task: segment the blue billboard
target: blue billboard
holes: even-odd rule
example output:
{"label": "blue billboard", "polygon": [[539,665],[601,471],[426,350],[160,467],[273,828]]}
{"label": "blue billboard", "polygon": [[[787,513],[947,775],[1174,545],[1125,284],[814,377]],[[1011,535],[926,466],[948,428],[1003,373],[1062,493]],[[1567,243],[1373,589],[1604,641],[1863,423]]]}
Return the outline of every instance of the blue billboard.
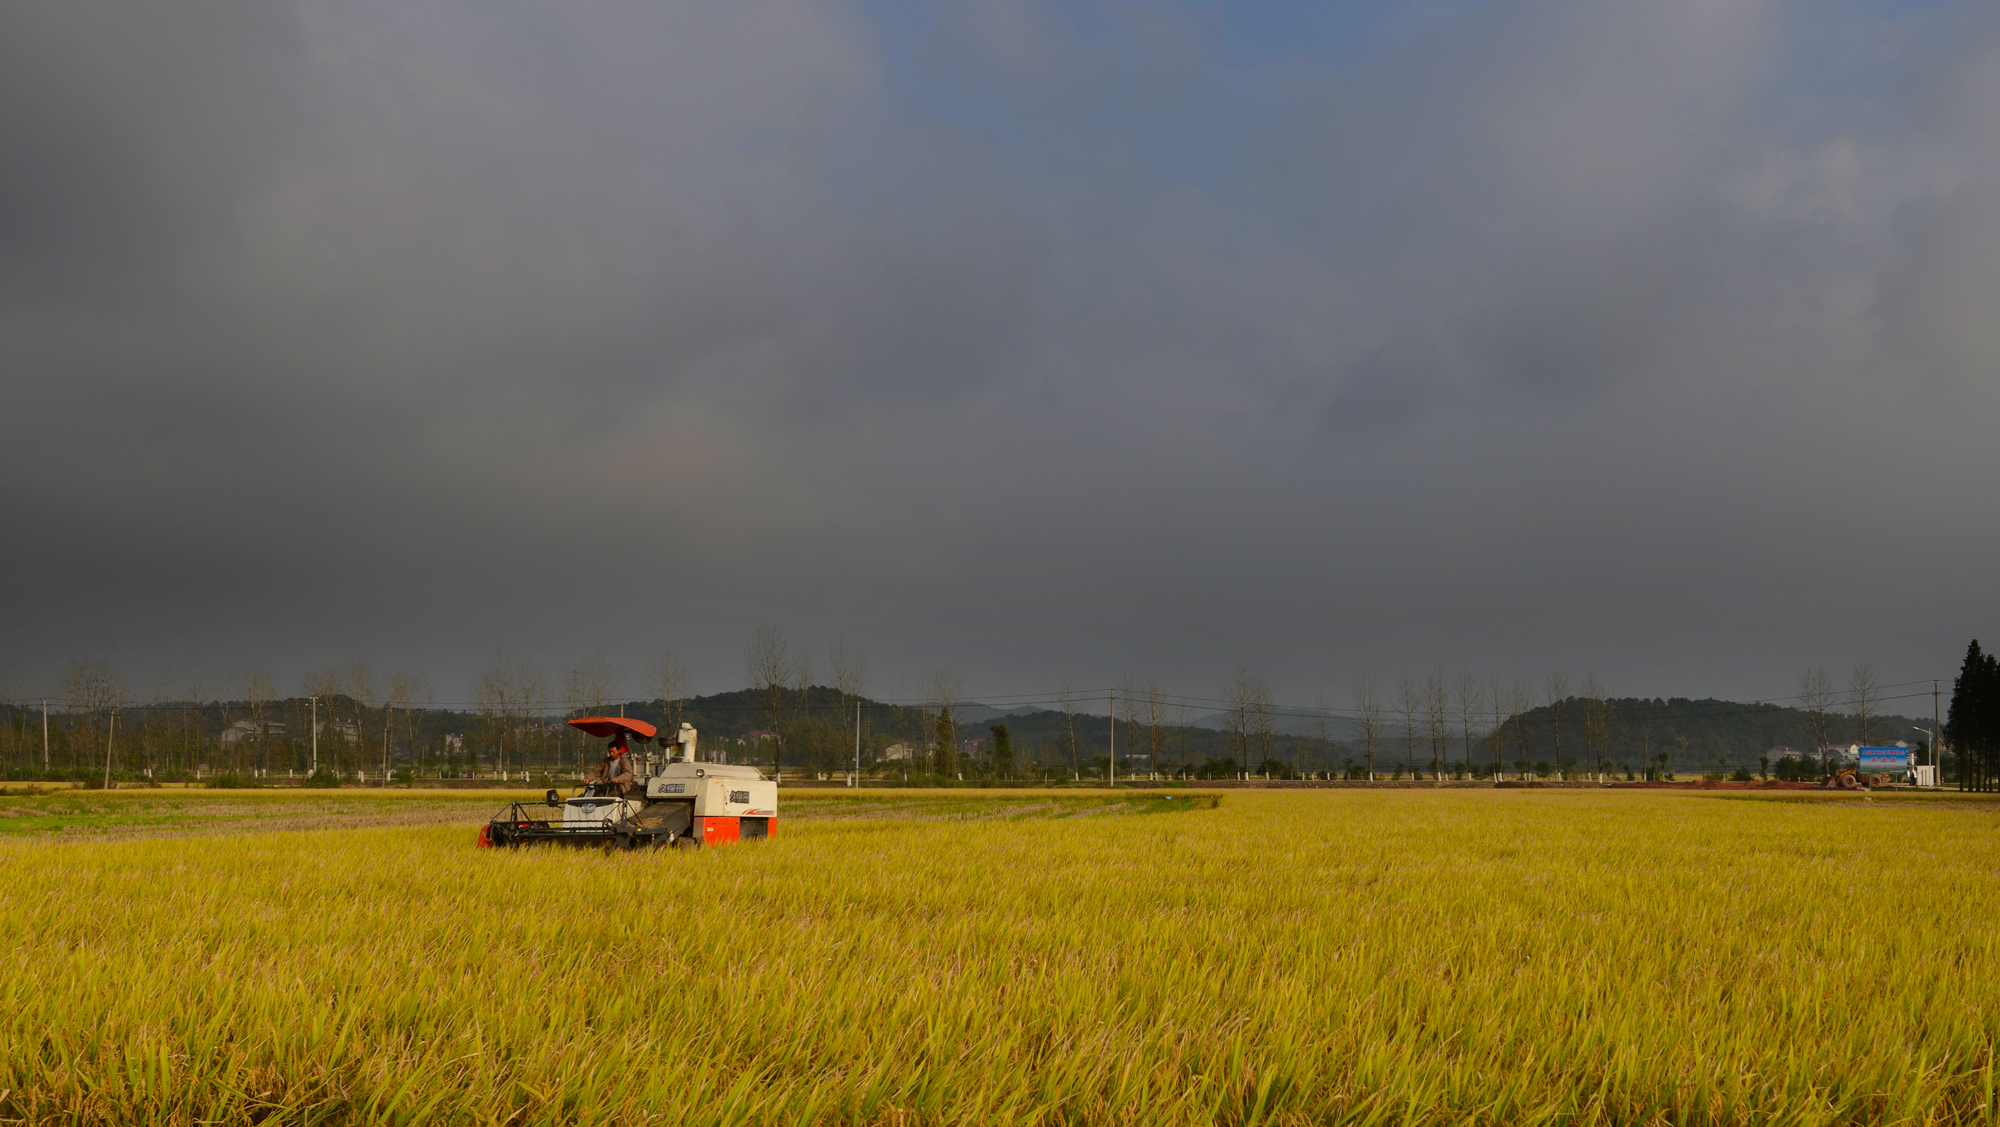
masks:
{"label": "blue billboard", "polygon": [[1910,750],[1906,747],[1889,746],[1885,747],[1860,747],[1856,749],[1859,762],[1858,770],[1864,774],[1906,774],[1910,767]]}

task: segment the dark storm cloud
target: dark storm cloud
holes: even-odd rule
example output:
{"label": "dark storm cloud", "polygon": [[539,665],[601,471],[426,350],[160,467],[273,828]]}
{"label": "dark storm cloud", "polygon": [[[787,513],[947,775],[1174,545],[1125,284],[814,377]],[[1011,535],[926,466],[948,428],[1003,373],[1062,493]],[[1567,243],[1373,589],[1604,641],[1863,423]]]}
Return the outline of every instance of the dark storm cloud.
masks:
{"label": "dark storm cloud", "polygon": [[[923,10],[829,3],[401,5],[355,2],[155,13],[132,4],[22,6],[0,15],[0,335],[12,427],[0,454],[9,523],[2,664],[30,671],[101,652],[135,669],[186,653],[300,669],[352,653],[430,669],[448,686],[502,644],[552,665],[601,649],[623,660],[671,645],[719,689],[756,622],[860,641],[887,671],[957,664],[979,690],[1153,670],[1197,689],[1242,662],[1297,695],[1401,665],[1595,666],[1628,692],[1774,692],[1810,660],[1930,676],[1996,609],[1965,559],[1993,549],[1991,528],[1947,523],[1977,495],[1976,447],[1995,418],[1993,111],[2000,103],[1994,18],[1981,8],[1504,3],[1358,14],[1289,35],[1231,12],[974,3]],[[1949,550],[1909,594],[1910,539],[1929,534]]]}
{"label": "dark storm cloud", "polygon": [[297,60],[296,26],[281,8],[223,3],[186,11],[86,4],[27,5],[8,13],[9,30],[0,46],[0,143],[10,155],[0,190],[0,274],[12,307],[64,300],[112,299],[165,282],[153,270],[199,249],[227,229],[232,205],[282,145],[292,93],[284,73]]}

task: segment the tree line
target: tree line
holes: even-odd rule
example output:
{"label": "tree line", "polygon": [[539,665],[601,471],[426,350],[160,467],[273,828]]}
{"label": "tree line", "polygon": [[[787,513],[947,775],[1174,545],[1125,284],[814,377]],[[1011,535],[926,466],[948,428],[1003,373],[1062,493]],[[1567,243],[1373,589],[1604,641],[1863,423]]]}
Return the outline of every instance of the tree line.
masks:
{"label": "tree line", "polygon": [[[1803,776],[1830,769],[1825,748],[1842,737],[1874,743],[1908,721],[1885,713],[1883,688],[1870,665],[1855,665],[1842,692],[1822,666],[1803,672],[1794,706],[1611,697],[1594,674],[1504,678],[1465,670],[1357,680],[1343,705],[1280,706],[1265,680],[1237,667],[1213,698],[1169,692],[1156,677],[1125,677],[1112,689],[1084,693],[1065,680],[1041,707],[992,723],[970,718],[962,678],[945,666],[895,686],[888,700],[871,699],[870,667],[861,652],[838,638],[821,654],[796,646],[774,625],[755,629],[742,653],[744,690],[691,697],[687,666],[670,651],[647,657],[632,694],[624,671],[599,654],[550,676],[535,663],[498,650],[473,679],[469,700],[442,707],[424,674],[353,661],[316,670],[281,697],[268,670],[252,667],[224,676],[193,667],[154,677],[136,692],[103,660],[71,662],[42,703],[0,682],[0,696],[12,699],[0,728],[0,772],[25,777],[259,778],[317,776],[323,781],[384,781],[415,776],[571,777],[597,755],[597,743],[562,722],[615,710],[672,730],[685,720],[702,730],[706,754],[821,779],[862,772],[919,783],[1130,777],[1420,779],[1473,778],[1653,778],[1737,767],[1764,748],[1799,740],[1805,762],[1760,762],[1760,773]],[[1966,750],[1960,785],[1986,788],[2000,778],[1992,731],[2000,678],[1975,641],[1954,690],[1950,740]]]}

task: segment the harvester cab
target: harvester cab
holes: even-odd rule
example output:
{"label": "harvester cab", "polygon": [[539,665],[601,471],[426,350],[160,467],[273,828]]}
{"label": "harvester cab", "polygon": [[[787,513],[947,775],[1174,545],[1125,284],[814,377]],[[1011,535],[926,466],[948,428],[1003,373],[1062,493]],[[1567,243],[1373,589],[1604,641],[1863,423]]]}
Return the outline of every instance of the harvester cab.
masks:
{"label": "harvester cab", "polygon": [[568,799],[550,788],[544,800],[551,813],[543,815],[529,804],[514,803],[494,817],[480,834],[480,845],[514,846],[540,843],[635,848],[670,847],[686,849],[775,836],[777,813],[776,784],[751,767],[698,761],[696,729],[684,722],[671,737],[662,736],[652,724],[620,717],[586,717],[569,721],[570,726],[609,741],[603,771]]}

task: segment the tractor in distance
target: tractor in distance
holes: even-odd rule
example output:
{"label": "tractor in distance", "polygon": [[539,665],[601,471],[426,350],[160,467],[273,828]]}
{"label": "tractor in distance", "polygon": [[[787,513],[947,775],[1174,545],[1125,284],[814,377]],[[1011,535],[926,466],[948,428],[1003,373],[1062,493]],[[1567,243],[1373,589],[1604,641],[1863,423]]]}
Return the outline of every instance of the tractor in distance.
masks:
{"label": "tractor in distance", "polygon": [[572,719],[568,724],[592,736],[627,745],[632,781],[622,789],[609,780],[590,782],[566,799],[553,788],[546,793],[546,813],[531,803],[512,802],[480,830],[479,845],[507,847],[546,844],[632,849],[665,847],[687,849],[776,836],[777,785],[751,766],[699,762],[696,729],[684,722],[669,742],[653,725],[634,719],[601,716]]}

